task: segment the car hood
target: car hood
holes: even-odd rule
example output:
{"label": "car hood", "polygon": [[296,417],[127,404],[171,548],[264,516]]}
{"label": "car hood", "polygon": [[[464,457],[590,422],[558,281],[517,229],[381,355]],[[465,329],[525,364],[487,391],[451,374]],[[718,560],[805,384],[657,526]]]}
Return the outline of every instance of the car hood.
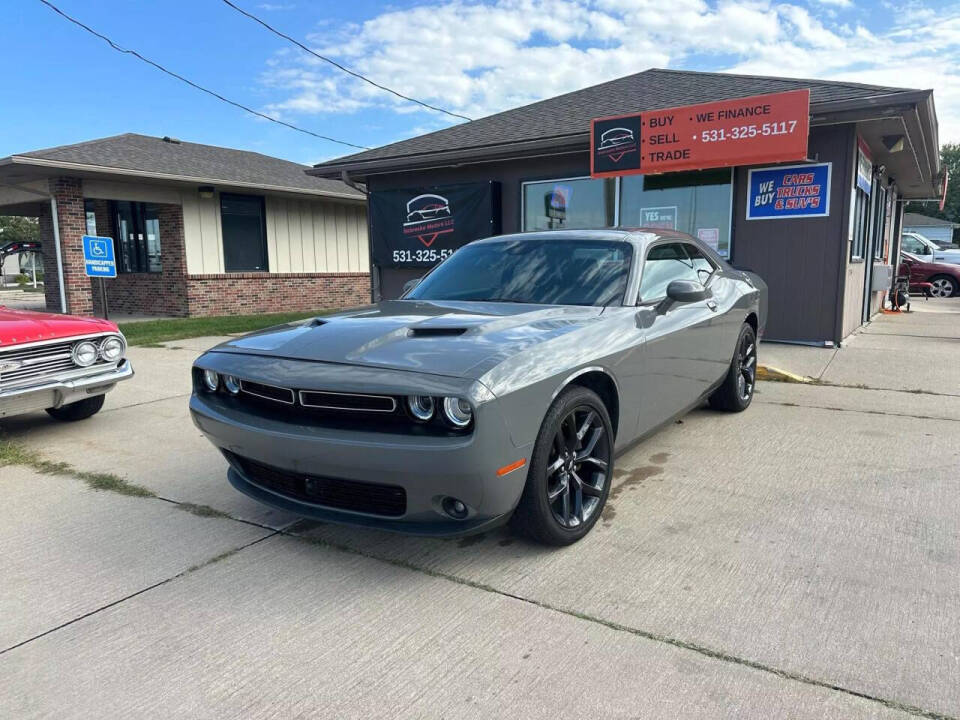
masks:
{"label": "car hood", "polygon": [[97,318],[89,318],[41,312],[19,310],[0,305],[0,347],[32,342],[57,339],[104,332],[117,332],[117,327],[114,323]]}
{"label": "car hood", "polygon": [[224,343],[214,348],[214,352],[244,353],[300,360],[380,367],[459,377],[476,377],[503,359],[533,345],[575,330],[600,318],[603,307],[552,306],[493,302],[430,302],[410,301],[386,301],[370,308],[312,320],[302,324],[276,327]]}

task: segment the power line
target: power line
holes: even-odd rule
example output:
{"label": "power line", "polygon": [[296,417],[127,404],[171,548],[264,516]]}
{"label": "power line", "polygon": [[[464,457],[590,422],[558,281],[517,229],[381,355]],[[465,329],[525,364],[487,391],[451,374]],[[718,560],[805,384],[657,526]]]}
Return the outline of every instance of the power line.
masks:
{"label": "power line", "polygon": [[239,13],[259,24],[274,34],[294,44],[304,51],[323,61],[327,62],[340,70],[377,88],[392,94],[402,99],[419,105],[430,110],[446,114],[446,115],[468,121],[473,121],[470,117],[438,107],[406,95],[374,81],[359,73],[348,68],[329,58],[319,54],[294,38],[278,30],[260,18],[239,7],[229,0],[222,0],[222,2]]}
{"label": "power line", "polygon": [[260,112],[235,101],[231,100],[172,71],[134,50],[120,46],[108,37],[100,33],[64,12],[47,0],[38,0],[65,19],[108,44],[113,49],[121,53],[131,55],[170,76],[217,99],[253,115],[302,133],[324,140],[346,146],[367,151],[368,147],[337,139],[308,130]]}

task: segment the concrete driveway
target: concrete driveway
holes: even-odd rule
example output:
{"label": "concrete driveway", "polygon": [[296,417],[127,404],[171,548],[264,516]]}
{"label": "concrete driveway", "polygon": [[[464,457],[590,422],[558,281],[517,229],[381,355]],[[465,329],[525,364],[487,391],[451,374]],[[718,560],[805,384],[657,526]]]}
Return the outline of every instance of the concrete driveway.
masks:
{"label": "concrete driveway", "polygon": [[137,377],[110,395],[103,413],[78,425],[55,424],[42,414],[14,418],[0,426],[22,451],[17,464],[0,467],[0,717],[666,718],[771,717],[810,718],[960,717],[960,323],[955,315],[929,312],[881,317],[831,357],[816,385],[761,384],[753,407],[736,417],[699,409],[622,456],[603,520],[583,542],[564,550],[546,550],[504,531],[458,540],[427,540],[300,521],[247,500],[226,484],[225,464],[193,427],[187,412],[190,361],[217,338],[175,341],[163,349],[133,349]]}

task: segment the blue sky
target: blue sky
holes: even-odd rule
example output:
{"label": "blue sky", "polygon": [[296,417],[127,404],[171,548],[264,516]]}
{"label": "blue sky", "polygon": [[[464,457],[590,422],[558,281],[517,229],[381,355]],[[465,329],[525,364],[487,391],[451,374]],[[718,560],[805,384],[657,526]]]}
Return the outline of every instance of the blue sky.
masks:
{"label": "blue sky", "polygon": [[[960,4],[918,0],[870,2],[851,0],[796,0],[787,3],[758,0],[512,0],[378,3],[366,1],[234,0],[240,5],[314,48],[409,95],[475,117],[653,67],[663,67],[839,79],[898,86],[934,88],[943,141],[960,141]],[[109,48],[34,0],[6,3],[0,19],[0,66],[5,67],[4,109],[0,116],[0,156],[125,132],[175,136],[185,140],[253,150],[309,164],[351,151],[248,116]],[[53,0],[60,8],[113,39],[226,96],[306,128],[362,145],[375,146],[450,125],[452,119],[402,102],[314,60],[216,0],[150,2],[130,0]]]}

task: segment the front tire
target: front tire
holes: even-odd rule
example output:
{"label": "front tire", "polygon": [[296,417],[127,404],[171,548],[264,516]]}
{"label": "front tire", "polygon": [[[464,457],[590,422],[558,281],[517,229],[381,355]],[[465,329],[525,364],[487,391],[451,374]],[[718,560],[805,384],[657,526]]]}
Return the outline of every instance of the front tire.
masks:
{"label": "front tire", "polygon": [[49,415],[57,420],[71,422],[86,419],[97,413],[104,405],[105,395],[101,394],[56,408],[49,408],[45,410]]}
{"label": "front tire", "polygon": [[955,278],[943,275],[933,277],[929,281],[932,285],[930,293],[934,297],[948,298],[958,294],[958,290],[960,290],[960,285]]}
{"label": "front tire", "polygon": [[756,381],[757,355],[757,344],[755,332],[750,324],[744,323],[741,327],[732,361],[723,383],[709,398],[709,403],[714,409],[732,412],[740,412],[746,409],[752,402]]}
{"label": "front tire", "polygon": [[579,540],[587,534],[599,518],[608,496],[614,463],[612,426],[607,409],[598,395],[585,387],[571,386],[563,391],[554,401],[548,410],[537,437],[525,487],[512,521],[515,528],[542,543],[557,546],[569,545]]}

